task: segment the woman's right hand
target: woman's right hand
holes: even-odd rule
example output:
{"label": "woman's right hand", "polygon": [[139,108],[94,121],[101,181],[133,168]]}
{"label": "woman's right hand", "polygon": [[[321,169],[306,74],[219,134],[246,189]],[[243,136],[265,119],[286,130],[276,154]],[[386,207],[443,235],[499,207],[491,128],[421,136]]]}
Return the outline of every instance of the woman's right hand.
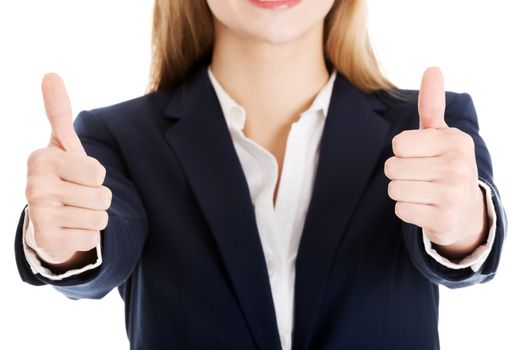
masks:
{"label": "woman's right hand", "polygon": [[47,263],[60,265],[67,264],[80,254],[96,247],[100,239],[100,231],[106,227],[108,222],[107,210],[113,197],[108,187],[102,185],[107,171],[98,160],[87,155],[73,127],[71,105],[62,80],[57,74],[52,73],[45,76],[42,83],[42,90],[47,117],[51,125],[52,133],[49,145],[34,151],[28,156],[26,196],[28,204],[28,214],[34,229],[34,243],[39,256]]}

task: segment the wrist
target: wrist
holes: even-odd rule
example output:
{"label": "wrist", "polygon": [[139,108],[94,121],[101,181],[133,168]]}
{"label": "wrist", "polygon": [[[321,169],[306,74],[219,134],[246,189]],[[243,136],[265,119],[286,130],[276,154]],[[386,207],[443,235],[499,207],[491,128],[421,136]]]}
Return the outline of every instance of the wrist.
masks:
{"label": "wrist", "polygon": [[462,238],[449,245],[440,245],[432,242],[434,249],[441,255],[446,257],[450,260],[460,260],[470,254],[487,241],[488,234],[487,209],[485,198],[485,193],[481,186],[478,186],[477,196],[476,197],[471,215],[465,226],[459,229],[459,232],[466,232],[467,234]]}
{"label": "wrist", "polygon": [[87,265],[94,263],[97,259],[96,247],[88,251],[78,251],[73,254],[69,259],[63,262],[59,263],[51,263],[43,259],[40,259],[43,267],[47,268],[55,274],[59,275],[64,273],[70,270],[79,269]]}

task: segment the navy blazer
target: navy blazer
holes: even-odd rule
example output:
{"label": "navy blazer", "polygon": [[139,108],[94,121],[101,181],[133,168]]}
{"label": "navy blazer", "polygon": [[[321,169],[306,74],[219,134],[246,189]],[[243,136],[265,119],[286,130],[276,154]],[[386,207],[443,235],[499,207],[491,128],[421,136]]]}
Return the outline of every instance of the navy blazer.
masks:
{"label": "navy blazer", "polygon": [[[101,161],[108,172],[104,182],[113,192],[108,225],[102,232],[103,264],[95,270],[55,282],[31,271],[22,251],[21,233],[24,211],[20,216],[15,243],[17,264],[22,280],[33,285],[49,284],[70,298],[101,298],[117,286],[125,303],[126,327],[132,349],[249,349],[272,350],[281,348],[267,270],[248,187],[217,98],[206,71],[207,65],[198,66],[174,91],[163,90],[108,107],[81,112],[73,123],[87,154]],[[378,93],[364,94],[339,73],[335,81],[320,145],[317,173],[296,260],[296,275],[293,350],[320,349],[439,349],[438,321],[439,283],[453,289],[491,280],[497,268],[507,224],[499,193],[493,182],[492,165],[488,149],[479,134],[477,118],[471,98],[466,94],[447,93],[446,123],[471,135],[474,139],[479,178],[490,186],[497,216],[496,239],[489,257],[476,273],[469,268],[453,270],[439,264],[424,251],[420,227],[403,222],[394,213],[395,202],[387,195],[388,180],[384,173],[384,161],[392,155],[391,139],[402,130],[419,128],[416,97],[407,102]]]}

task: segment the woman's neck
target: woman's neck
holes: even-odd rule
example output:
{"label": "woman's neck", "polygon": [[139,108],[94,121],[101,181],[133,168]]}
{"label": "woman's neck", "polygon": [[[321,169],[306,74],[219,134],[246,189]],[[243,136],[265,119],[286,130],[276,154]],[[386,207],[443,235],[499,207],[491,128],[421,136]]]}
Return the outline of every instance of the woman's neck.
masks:
{"label": "woman's neck", "polygon": [[307,109],[316,95],[329,79],[329,74],[323,57],[322,28],[321,24],[291,42],[280,44],[273,44],[248,38],[232,31],[215,19],[215,43],[212,57],[211,70],[217,79],[231,97],[246,109],[247,115],[246,126],[271,125],[277,128],[287,125],[299,118],[299,113]]}

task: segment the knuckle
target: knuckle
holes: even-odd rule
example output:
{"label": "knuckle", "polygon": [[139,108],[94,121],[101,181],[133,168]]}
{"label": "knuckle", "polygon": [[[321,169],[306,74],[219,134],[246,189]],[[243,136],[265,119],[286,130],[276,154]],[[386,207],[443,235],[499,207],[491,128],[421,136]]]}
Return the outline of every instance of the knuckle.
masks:
{"label": "knuckle", "polygon": [[470,135],[458,129],[456,129],[457,131],[453,133],[452,134],[449,141],[451,147],[452,147],[464,153],[469,152],[473,149],[474,144],[473,139]]}
{"label": "knuckle", "polygon": [[40,241],[43,234],[41,233],[45,232],[48,232],[47,227],[47,225],[43,225],[42,221],[35,219],[31,219],[34,230],[34,233],[35,241]]}
{"label": "knuckle", "polygon": [[27,166],[28,174],[31,174],[43,172],[50,168],[48,167],[52,161],[52,156],[48,148],[42,148],[32,151],[28,157],[27,162]]}
{"label": "knuckle", "polygon": [[100,236],[98,232],[94,231],[88,231],[90,232],[81,233],[77,242],[78,249],[76,250],[87,251],[97,246],[100,240]]}
{"label": "knuckle", "polygon": [[31,203],[40,202],[60,202],[62,195],[57,187],[55,182],[48,178],[45,178],[32,176],[28,178],[25,190],[25,194],[27,201]]}
{"label": "knuckle", "polygon": [[100,234],[97,232],[92,232],[88,237],[89,241],[88,243],[92,249],[92,247],[96,247],[99,244],[100,240]]}
{"label": "knuckle", "polygon": [[468,154],[472,152],[474,152],[474,141],[472,136],[466,133],[462,133],[462,141],[460,149],[463,153]]}
{"label": "knuckle", "polygon": [[43,244],[46,240],[47,237],[49,233],[48,225],[46,225],[39,220],[31,220],[32,222],[33,227],[34,231],[34,236],[35,242],[37,242],[39,246]]}
{"label": "knuckle", "polygon": [[34,235],[34,244],[41,249],[45,249],[44,250],[48,247],[49,243],[49,240],[47,236],[41,232],[46,232],[35,228]]}
{"label": "knuckle", "polygon": [[96,158],[90,157],[92,164],[89,169],[90,169],[90,177],[91,181],[96,185],[94,186],[100,186],[103,184],[106,174],[106,170],[105,168]]}
{"label": "knuckle", "polygon": [[390,197],[394,199],[397,198],[398,188],[398,183],[395,181],[390,181],[388,185],[388,194]]}
{"label": "knuckle", "polygon": [[38,194],[37,196],[39,186],[36,183],[33,178],[28,178],[28,179],[25,190],[25,196],[28,202],[30,203],[34,201],[34,199],[38,197]]}
{"label": "knuckle", "polygon": [[471,148],[474,148],[475,145],[474,138],[472,137],[473,136],[467,133],[464,133],[467,145]]}
{"label": "knuckle", "polygon": [[96,203],[102,208],[100,209],[106,210],[108,209],[111,203],[112,197],[112,193],[109,188],[105,186],[100,186],[102,187],[97,188],[95,194],[96,192],[96,199],[95,197]]}
{"label": "knuckle", "polygon": [[402,132],[393,137],[392,142],[392,146],[393,152],[394,154],[398,154],[402,152],[402,141],[403,137],[402,136],[405,132],[406,131],[402,131]]}
{"label": "knuckle", "polygon": [[442,241],[442,232],[440,231],[436,231],[433,229],[430,230],[426,229],[425,231],[430,239],[432,241],[438,244],[440,244]]}
{"label": "knuckle", "polygon": [[451,126],[447,129],[450,134],[455,135],[462,133],[462,131],[456,127],[452,126]]}
{"label": "knuckle", "polygon": [[112,192],[108,187],[104,186],[102,186],[103,192],[103,200],[104,206],[103,204],[104,210],[110,209],[108,208],[110,207],[112,200]]}
{"label": "knuckle", "polygon": [[35,225],[41,222],[40,217],[40,208],[29,203],[28,206],[28,213],[29,217],[33,224],[34,225]]}
{"label": "knuckle", "polygon": [[100,241],[100,234],[97,232],[93,232],[91,236],[91,243],[93,247],[94,247],[98,245]]}
{"label": "knuckle", "polygon": [[27,160],[28,164],[36,164],[42,161],[42,158],[45,158],[46,149],[41,148],[39,149],[33,150],[29,155]]}
{"label": "knuckle", "polygon": [[394,165],[395,161],[395,157],[391,157],[387,159],[384,166],[384,170],[387,177],[392,177],[393,175]]}
{"label": "knuckle", "polygon": [[103,180],[105,176],[105,168],[94,158],[90,157],[87,159],[89,159],[87,167],[87,176],[89,180],[90,183],[95,186],[101,186],[103,182]]}
{"label": "knuckle", "polygon": [[97,161],[98,162],[97,171],[97,183],[101,186],[104,182],[106,175],[106,170],[104,166],[99,162]]}
{"label": "knuckle", "polygon": [[396,202],[395,207],[395,213],[398,217],[402,218],[404,215],[404,208],[401,202]]}
{"label": "knuckle", "polygon": [[450,241],[448,237],[447,232],[441,231],[435,231],[432,235],[432,241],[440,245],[446,245],[450,243]]}
{"label": "knuckle", "polygon": [[98,211],[98,212],[95,217],[95,226],[97,230],[101,230],[105,229],[108,223],[108,213],[105,211]]}
{"label": "knuckle", "polygon": [[449,130],[452,136],[456,138],[457,140],[457,142],[464,142],[468,137],[471,138],[469,134],[456,127],[450,127]]}
{"label": "knuckle", "polygon": [[46,208],[41,206],[30,206],[29,215],[35,229],[36,230],[40,229],[44,226],[46,226],[52,222],[51,218],[52,218],[51,214],[49,210],[46,210]]}

